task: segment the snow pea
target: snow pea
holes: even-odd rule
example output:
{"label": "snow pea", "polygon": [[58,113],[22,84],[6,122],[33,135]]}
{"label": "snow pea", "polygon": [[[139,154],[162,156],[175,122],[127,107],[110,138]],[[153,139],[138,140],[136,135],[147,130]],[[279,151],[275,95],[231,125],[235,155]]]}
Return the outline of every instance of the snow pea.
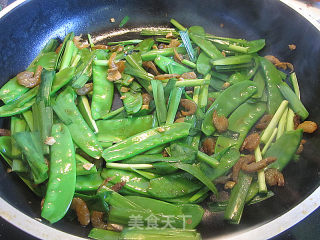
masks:
{"label": "snow pea", "polygon": [[42,147],[39,133],[33,132],[18,132],[20,133],[15,133],[13,136],[22,153],[24,154],[31,169],[32,175],[34,179],[34,184],[39,184],[47,180],[48,176],[48,166],[46,165],[42,150]]}
{"label": "snow pea", "polygon": [[49,71],[51,71],[55,69],[55,65],[57,58],[58,55],[54,52],[48,52],[46,53],[42,53],[38,59],[34,64],[35,67],[40,65],[41,66],[45,69]]}
{"label": "snow pea", "polygon": [[163,199],[167,199],[180,197],[190,193],[192,193],[200,189],[204,185],[190,174],[181,172],[183,173],[172,174],[156,178],[150,180],[150,184],[148,189],[148,193],[157,198]]}
{"label": "snow pea", "polygon": [[94,58],[95,57],[94,52],[91,52],[87,49],[83,49],[80,51],[81,57],[81,64],[76,68],[74,76],[72,80],[72,87],[76,88],[80,88],[84,86],[87,81],[89,80],[92,75],[92,62]]}
{"label": "snow pea", "polygon": [[[142,95],[140,91],[141,86],[136,82],[133,82],[131,86],[131,87],[130,91],[126,92],[121,92],[121,86],[120,84],[116,84],[116,86],[122,97],[124,97],[123,102],[123,104],[127,114],[130,115],[137,113],[138,113],[142,106],[143,100]],[[135,85],[138,90],[139,88],[139,91],[134,91],[133,88]]]}
{"label": "snow pea", "polygon": [[55,100],[52,105],[54,110],[62,122],[67,125],[72,137],[74,142],[85,152],[90,156],[95,158],[99,158],[101,156],[102,148],[99,143],[96,137],[90,128],[81,115],[81,114],[76,106],[74,101],[75,99],[75,93],[71,87],[67,87],[63,92],[59,94]]}
{"label": "snow pea", "polygon": [[198,58],[196,63],[197,69],[198,72],[204,75],[205,75],[209,73],[212,67],[210,63],[211,58],[207,55],[205,54],[207,53],[201,52]]}
{"label": "snow pea", "polygon": [[12,152],[12,145],[11,141],[12,137],[8,136],[0,136],[0,153],[1,153],[10,159],[13,159]]}
{"label": "snow pea", "polygon": [[99,130],[97,137],[99,141],[104,142],[119,142],[127,138],[152,128],[153,119],[153,115],[147,115],[140,117],[134,117],[121,119],[101,120],[97,121],[97,126]]}
{"label": "snow pea", "polygon": [[41,212],[41,216],[46,219],[51,223],[57,222],[65,215],[68,210],[72,200],[75,191],[76,177],[76,166],[75,153],[73,143],[70,132],[67,127],[63,124],[59,123],[52,126],[52,131],[51,136],[57,141],[51,146],[50,167],[49,178],[47,190],[43,207]]}
{"label": "snow pea", "polygon": [[246,136],[256,122],[262,117],[266,110],[266,103],[258,103],[252,104],[248,103],[244,103],[235,110],[231,115],[228,120],[229,124],[228,129],[239,133],[238,139],[228,138],[224,136],[219,136],[217,140],[215,150],[215,154],[230,146],[232,146],[237,149],[240,148]]}
{"label": "snow pea", "polygon": [[15,77],[11,79],[1,87],[0,92],[0,99],[6,104],[10,103],[16,100],[29,90],[29,88],[27,88],[19,84],[16,77]]}
{"label": "snow pea", "polygon": [[6,117],[15,115],[20,113],[30,108],[34,102],[35,101],[34,97],[36,96],[39,87],[37,86],[32,89],[24,94],[18,99],[14,101],[0,107],[0,117]]}
{"label": "snow pea", "polygon": [[106,114],[108,114],[111,108],[113,99],[114,90],[114,86],[113,82],[107,80],[107,68],[103,66],[98,66],[94,65],[92,68],[93,74],[93,94],[92,98],[91,107],[92,118],[95,120],[103,118]]}
{"label": "snow pea", "polygon": [[[76,175],[78,176],[82,175],[86,175],[93,174],[97,172],[97,170],[96,166],[81,156],[82,155],[77,154],[75,155],[76,163]],[[89,168],[88,170],[87,166],[91,166],[90,170]]]}
{"label": "snow pea", "polygon": [[154,128],[135,135],[120,142],[104,150],[102,156],[107,162],[119,161],[136,155],[158,146],[187,136],[190,128],[190,124],[186,123],[176,123]]}
{"label": "snow pea", "polygon": [[126,183],[123,188],[124,188],[131,191],[135,193],[138,193],[144,195],[150,195],[147,193],[147,189],[149,185],[149,180],[134,172],[122,170],[120,169],[109,169],[105,168],[104,170],[103,168],[101,175],[103,179],[111,178],[110,182],[114,184],[118,183],[122,181],[125,181]]}
{"label": "snow pea", "polygon": [[[11,116],[10,127],[11,135],[14,135],[15,133],[22,132],[26,131],[27,127],[27,124],[25,120],[23,119],[18,118],[20,117],[13,116],[12,118]],[[21,158],[21,152],[18,147],[14,139],[15,138],[11,138],[12,150],[11,155],[12,153],[13,158]]]}
{"label": "snow pea", "polygon": [[[211,59],[216,59],[225,57],[223,55],[217,48],[213,43],[205,39],[205,33],[202,27],[198,26],[193,26],[189,28],[189,36],[193,42],[201,48]],[[201,35],[198,34],[200,33]]]}
{"label": "snow pea", "polygon": [[172,67],[172,72],[177,74],[181,74],[192,71],[190,69],[178,63],[172,59],[170,58],[159,55],[154,59],[155,64],[163,71],[167,73],[169,73],[169,71],[168,66]]}
{"label": "snow pea", "polygon": [[303,132],[302,129],[298,129],[293,131],[289,131],[285,133],[278,139],[271,146],[264,155],[263,157],[276,157],[277,159],[276,161],[268,166],[268,168],[275,168],[281,171],[282,171],[293,158],[293,157],[297,150],[300,144],[302,137]]}
{"label": "snow pea", "polygon": [[102,177],[101,179],[100,172],[97,172],[97,173],[86,175],[81,175],[76,177],[76,181],[75,190],[77,192],[87,192],[94,191],[98,190],[98,189],[103,182],[104,181]]}
{"label": "snow pea", "polygon": [[75,72],[75,67],[69,67],[62,70],[57,73],[56,74],[54,80],[52,84],[51,95],[50,93],[51,97],[53,95],[59,90],[67,84],[73,79]]}
{"label": "snow pea", "polygon": [[[152,50],[150,51],[142,54],[141,56],[143,61],[152,61],[159,55],[168,57],[169,56],[173,56],[174,54],[174,48],[164,48],[166,49]],[[179,54],[186,54],[186,49],[183,47],[177,47],[176,50]]]}
{"label": "snow pea", "polygon": [[268,60],[262,57],[259,57],[260,62],[262,69],[263,75],[265,80],[268,98],[267,103],[267,109],[269,114],[274,114],[280,105],[283,100],[283,97],[278,87],[278,86],[282,81],[282,79],[278,71],[274,65]]}
{"label": "snow pea", "polygon": [[154,44],[154,39],[150,38],[146,38],[148,39],[145,39],[141,42],[137,44],[134,48],[134,50],[138,50],[141,54],[148,52],[149,52]]}
{"label": "snow pea", "polygon": [[84,119],[88,125],[94,133],[98,133],[98,128],[95,121],[92,117],[90,105],[87,97],[85,96],[79,96],[77,100],[78,100],[78,102],[77,106]]}
{"label": "snow pea", "polygon": [[216,130],[212,122],[213,111],[217,111],[218,115],[224,115],[226,118],[233,111],[241,104],[254,94],[257,90],[255,84],[251,81],[243,81],[238,83],[231,86],[222,92],[217,98],[207,111],[201,128],[202,132],[208,136],[213,134]]}
{"label": "snow pea", "polygon": [[256,98],[257,99],[261,98],[265,90],[265,83],[263,75],[262,70],[259,69],[256,73],[253,78],[253,83],[254,81],[257,87],[257,91],[256,94],[253,95],[252,98]]}

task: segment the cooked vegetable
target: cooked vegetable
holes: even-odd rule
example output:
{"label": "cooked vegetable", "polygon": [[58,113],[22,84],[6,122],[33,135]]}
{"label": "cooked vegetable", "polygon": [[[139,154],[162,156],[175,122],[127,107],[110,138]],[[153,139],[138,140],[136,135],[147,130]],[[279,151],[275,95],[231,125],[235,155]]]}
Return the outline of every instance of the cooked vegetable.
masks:
{"label": "cooked vegetable", "polygon": [[[43,199],[41,216],[53,224],[65,216],[68,211],[74,210],[81,225],[86,226],[91,222],[93,228],[88,236],[95,239],[202,239],[195,229],[201,221],[204,214],[205,199],[212,194],[215,201],[209,205],[209,211],[224,211],[224,217],[230,223],[239,224],[246,205],[258,203],[273,196],[268,186],[282,186],[286,183],[282,171],[304,148],[303,132],[314,133],[317,129],[317,123],[306,119],[309,114],[300,98],[300,91],[296,74],[291,71],[289,85],[284,81],[288,75],[275,67],[293,70],[293,66],[274,57],[261,58],[258,53],[265,45],[264,38],[250,41],[212,35],[200,26],[185,27],[174,19],[170,20],[175,28],[161,29],[142,29],[141,36],[159,36],[155,38],[135,39],[112,42],[106,39],[101,44],[95,42],[89,33],[87,42],[70,32],[58,48],[58,40],[51,40],[39,54],[29,67],[7,82],[0,90],[0,98],[4,103],[0,108],[0,117],[10,117],[10,129],[0,129],[0,154],[11,168],[27,185],[32,191]],[[163,229],[149,229],[151,220]],[[125,16],[118,27],[123,27],[130,17]]]}

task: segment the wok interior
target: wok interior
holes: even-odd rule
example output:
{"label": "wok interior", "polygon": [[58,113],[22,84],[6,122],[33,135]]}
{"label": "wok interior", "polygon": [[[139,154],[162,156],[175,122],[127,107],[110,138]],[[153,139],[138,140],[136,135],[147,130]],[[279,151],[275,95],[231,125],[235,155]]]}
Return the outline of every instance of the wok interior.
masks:
{"label": "wok interior", "polygon": [[[124,0],[52,1],[35,0],[26,2],[0,20],[1,33],[0,38],[0,77],[1,85],[19,72],[23,71],[50,38],[63,38],[68,32],[73,31],[78,35],[95,32],[94,37],[102,33],[119,30],[118,25],[121,19],[127,15],[131,17],[125,28],[131,28],[145,26],[171,26],[167,23],[173,17],[187,27],[194,25],[202,25],[207,32],[217,35],[251,40],[261,38],[266,38],[266,46],[261,55],[271,54],[283,60],[294,64],[301,90],[302,100],[310,113],[310,119],[319,123],[320,117],[320,107],[318,103],[320,96],[320,72],[320,34],[317,29],[308,22],[301,16],[280,2],[269,0],[252,1],[248,0],[210,0],[194,1],[172,0],[148,0],[142,1],[134,0],[128,1]],[[319,186],[320,150],[320,138],[319,133],[303,137],[308,140],[304,151],[298,163],[292,162],[284,171],[286,183],[285,187],[280,189],[273,189],[277,195],[266,201],[246,208],[240,225],[230,225],[224,222],[221,214],[206,214],[199,228],[204,238],[221,235],[256,226],[272,220],[295,206],[304,199]],[[3,163],[0,167],[0,195],[18,209],[33,218],[40,216],[40,200],[33,195],[13,173],[6,173],[7,166]],[[87,236],[89,229],[80,227],[76,221],[69,221],[67,217],[52,226],[56,228],[80,236]],[[122,40],[132,38],[131,34],[116,36],[112,40]],[[288,44],[295,44],[298,48],[294,51],[289,51]],[[109,23],[112,17],[116,19],[116,23]],[[4,124],[4,120],[0,120],[0,124]]]}

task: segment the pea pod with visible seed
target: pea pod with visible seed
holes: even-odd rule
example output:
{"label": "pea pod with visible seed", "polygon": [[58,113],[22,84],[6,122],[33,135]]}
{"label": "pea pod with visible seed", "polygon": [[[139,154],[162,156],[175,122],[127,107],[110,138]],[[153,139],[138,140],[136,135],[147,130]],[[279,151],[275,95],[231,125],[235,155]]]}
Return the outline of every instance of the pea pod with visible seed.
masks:
{"label": "pea pod with visible seed", "polygon": [[107,68],[102,66],[96,66],[94,65],[92,70],[93,74],[93,93],[91,106],[92,118],[95,120],[104,118],[105,115],[108,114],[111,108],[113,99],[114,88],[114,84],[110,81],[107,80]]}
{"label": "pea pod with visible seed", "polygon": [[65,125],[61,124],[55,124],[52,128],[52,132],[51,136],[55,139],[56,143],[51,146],[50,169],[48,185],[44,203],[41,213],[41,216],[46,219],[51,223],[57,222],[65,215],[68,210],[72,200],[75,191],[76,175],[76,164],[74,148],[72,140],[70,133],[68,129]]}
{"label": "pea pod with visible seed", "polygon": [[255,93],[257,89],[255,85],[252,81],[243,81],[229,87],[217,97],[217,98],[207,111],[202,125],[202,132],[208,136],[213,134],[216,130],[212,122],[213,111],[217,111],[218,115],[222,115],[226,117],[234,111],[239,105],[245,101]]}
{"label": "pea pod with visible seed", "polygon": [[190,124],[186,123],[174,123],[176,124],[171,124],[160,127],[154,128],[135,135],[104,150],[102,156],[107,162],[117,161],[129,158],[153,148],[158,146],[187,136],[190,128]]}
{"label": "pea pod with visible seed", "polygon": [[75,92],[68,86],[63,92],[59,94],[52,105],[54,110],[58,116],[67,126],[71,134],[73,141],[85,152],[90,156],[95,158],[99,158],[101,156],[102,148],[93,132],[83,118],[80,113],[74,102],[75,98]]}

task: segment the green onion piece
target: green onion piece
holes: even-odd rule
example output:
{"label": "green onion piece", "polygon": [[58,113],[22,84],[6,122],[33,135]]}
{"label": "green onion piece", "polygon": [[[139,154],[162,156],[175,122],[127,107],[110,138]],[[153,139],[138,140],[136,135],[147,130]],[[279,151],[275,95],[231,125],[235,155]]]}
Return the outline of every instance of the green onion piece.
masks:
{"label": "green onion piece", "polygon": [[95,47],[94,46],[94,43],[93,42],[90,34],[86,35],[88,36],[88,40],[91,48]]}
{"label": "green onion piece", "polygon": [[129,21],[130,17],[129,16],[125,16],[121,21],[119,25],[119,27],[122,27]]}
{"label": "green onion piece", "polygon": [[175,86],[178,87],[188,87],[199,86],[207,84],[211,83],[210,82],[210,80],[206,79],[185,79],[181,81],[177,81]]}
{"label": "green onion piece", "polygon": [[186,31],[188,30],[179,23],[179,22],[174,19],[171,19],[170,22],[172,24],[178,29],[181,31]]}
{"label": "green onion piece", "polygon": [[264,146],[261,152],[262,156],[263,156],[268,149],[275,138],[278,130],[278,128],[275,128],[271,136],[268,140],[266,144]]}
{"label": "green onion piece", "polygon": [[194,62],[196,61],[196,53],[192,46],[191,41],[188,34],[188,31],[179,31],[179,33],[183,42],[184,46],[186,49],[188,55],[191,61]]}
{"label": "green onion piece", "polygon": [[[265,193],[267,192],[267,188],[266,184],[265,179],[264,169],[258,171],[258,176],[259,192],[261,193]],[[256,162],[258,162],[262,160],[262,156],[259,145],[255,150],[254,152],[255,156]]]}
{"label": "green onion piece", "polygon": [[194,63],[186,59],[183,59],[181,62],[189,67],[193,69],[196,69],[197,65]]}

